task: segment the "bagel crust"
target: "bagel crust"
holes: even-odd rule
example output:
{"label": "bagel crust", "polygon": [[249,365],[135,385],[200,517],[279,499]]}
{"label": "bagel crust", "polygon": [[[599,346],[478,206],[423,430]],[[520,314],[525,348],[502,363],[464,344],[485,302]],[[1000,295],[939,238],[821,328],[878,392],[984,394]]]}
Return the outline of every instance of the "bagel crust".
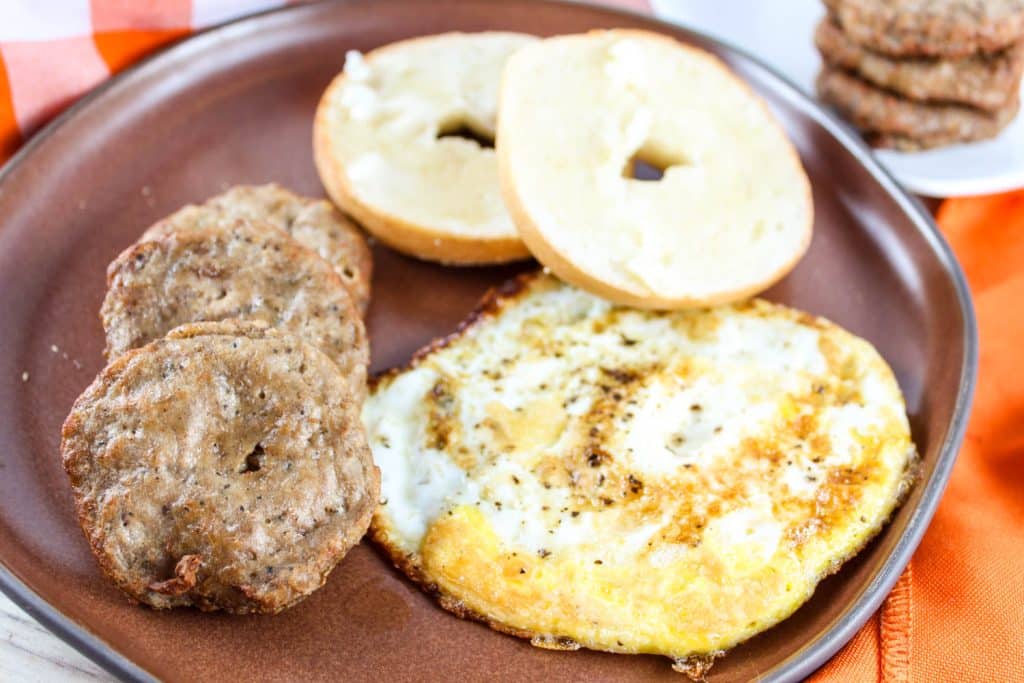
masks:
{"label": "bagel crust", "polygon": [[321,586],[334,566],[364,534],[379,497],[379,470],[374,466],[359,417],[360,401],[332,361],[315,347],[263,324],[238,320],[184,325],[141,349],[131,350],[112,362],[77,400],[63,427],[61,453],[71,483],[81,526],[104,573],[133,600],[158,608],[188,606],[239,613],[273,613],[290,606]]}
{"label": "bagel crust", "polygon": [[517,33],[486,32],[475,34],[450,33],[398,42],[366,53],[348,52],[344,71],[333,80],[320,100],[314,123],[314,158],[326,192],[341,209],[355,217],[374,236],[395,249],[418,258],[450,264],[483,264],[508,262],[529,257],[501,200],[494,149],[456,134],[470,129],[476,137],[494,139],[499,80],[506,57],[535,38]]}
{"label": "bagel crust", "polygon": [[[537,259],[564,280],[617,303],[643,308],[672,309],[727,303],[761,292],[789,273],[808,248],[812,234],[813,212],[809,180],[791,143],[762,101],[715,56],[656,33],[630,30],[611,30],[556,37],[523,48],[509,59],[503,77],[499,111],[499,171],[503,195],[522,238]],[[658,181],[638,180],[630,171],[637,160],[665,170]]]}

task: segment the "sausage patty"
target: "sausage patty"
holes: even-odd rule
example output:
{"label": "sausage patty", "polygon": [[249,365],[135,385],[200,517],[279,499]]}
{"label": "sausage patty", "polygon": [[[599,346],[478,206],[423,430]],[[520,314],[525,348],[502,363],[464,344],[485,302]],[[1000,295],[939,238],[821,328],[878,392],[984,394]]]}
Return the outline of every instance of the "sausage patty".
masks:
{"label": "sausage patty", "polygon": [[843,29],[854,41],[870,49],[897,57],[920,56],[958,58],[979,52],[991,53],[999,51],[1024,38],[1024,0],[824,0],[825,4]]}
{"label": "sausage patty", "polygon": [[851,39],[831,20],[825,19],[819,25],[815,34],[815,42],[825,61],[833,66],[851,71],[860,77],[876,85],[915,100],[962,103],[990,111],[1000,110],[1017,97],[1024,66],[1024,44],[1019,44],[993,55],[977,55],[955,60],[940,60],[924,58],[896,59],[868,50]]}
{"label": "sausage patty", "polygon": [[131,598],[157,608],[193,605],[205,610],[276,613],[320,587],[333,567],[364,534],[379,497],[379,472],[373,463],[360,420],[360,403],[332,361],[319,350],[295,337],[253,322],[230,321],[184,325],[149,345],[123,354],[110,364],[76,401],[63,427],[61,452],[74,492],[80,524],[104,573]]}
{"label": "sausage patty", "polygon": [[864,132],[871,143],[879,147],[894,147],[906,150],[924,149],[954,143],[975,141],[995,137],[1015,116],[1020,105],[1016,96],[1009,105],[996,112],[987,112],[963,106],[920,103],[901,98],[842,71],[826,67],[818,76],[817,91],[822,100],[834,106],[841,114]]}
{"label": "sausage patty", "polygon": [[372,270],[372,256],[362,232],[329,202],[300,196],[274,183],[260,186],[237,186],[198,205],[188,205],[149,228],[143,236],[142,240],[153,239],[171,231],[203,228],[222,221],[230,223],[240,219],[266,222],[289,233],[302,245],[316,252],[333,266],[352,293],[361,311],[365,312],[369,302]]}
{"label": "sausage patty", "polygon": [[290,332],[317,346],[335,361],[361,397],[364,393],[369,352],[364,325],[351,295],[331,265],[281,231],[262,224],[239,221],[232,224],[218,223],[200,229],[172,232],[126,249],[108,268],[108,290],[100,312],[107,339],[106,354],[108,361],[158,338],[182,323],[240,318],[261,320]]}

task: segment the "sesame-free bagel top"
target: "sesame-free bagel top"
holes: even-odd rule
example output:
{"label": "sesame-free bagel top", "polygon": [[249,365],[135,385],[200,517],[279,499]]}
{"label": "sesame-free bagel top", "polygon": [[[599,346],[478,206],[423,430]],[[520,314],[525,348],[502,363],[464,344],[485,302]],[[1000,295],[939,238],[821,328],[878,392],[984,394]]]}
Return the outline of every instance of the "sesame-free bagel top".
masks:
{"label": "sesame-free bagel top", "polygon": [[323,93],[314,122],[314,156],[321,179],[331,198],[379,239],[395,249],[420,258],[452,264],[475,264],[504,262],[529,257],[502,202],[497,175],[496,154],[486,139],[494,140],[499,83],[505,59],[517,49],[536,40],[533,36],[506,32],[448,33],[399,41],[362,54],[352,51],[346,55],[345,68]]}
{"label": "sesame-free bagel top", "polygon": [[[523,47],[508,59],[503,77],[498,120],[498,164],[504,199],[522,238],[536,258],[564,280],[617,303],[639,307],[671,309],[724,303],[763,291],[791,270],[810,244],[813,213],[809,182],[793,146],[764,103],[714,55],[659,34],[632,30],[610,30],[550,38]],[[664,170],[658,181],[635,178],[637,161]]]}

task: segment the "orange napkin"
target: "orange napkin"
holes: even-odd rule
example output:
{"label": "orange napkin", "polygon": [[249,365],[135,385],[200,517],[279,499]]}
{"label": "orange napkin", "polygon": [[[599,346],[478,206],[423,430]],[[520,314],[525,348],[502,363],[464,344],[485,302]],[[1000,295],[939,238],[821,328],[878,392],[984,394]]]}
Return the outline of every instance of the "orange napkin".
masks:
{"label": "orange napkin", "polygon": [[1024,190],[1008,194],[946,200],[936,218],[966,272],[976,306],[980,343],[979,377],[966,439],[945,494],[928,531],[910,566],[878,613],[834,659],[814,676],[815,681],[1024,681],[1024,380],[1017,372],[1024,374]]}
{"label": "orange napkin", "polygon": [[[917,555],[879,612],[830,663],[813,677],[820,681],[1024,681],[1024,380],[1019,381],[1015,371],[1024,371],[1024,191],[998,196],[950,200],[943,204],[937,218],[965,269],[975,298],[981,339],[980,375],[968,436],[944,498]],[[152,49],[203,24],[197,17],[218,20],[283,2],[279,0],[94,0],[78,34],[13,42],[0,36],[0,163],[10,156],[24,139],[62,107],[107,76]],[[648,9],[648,0],[606,0],[636,10]],[[65,13],[61,30],[67,29],[70,13]]]}

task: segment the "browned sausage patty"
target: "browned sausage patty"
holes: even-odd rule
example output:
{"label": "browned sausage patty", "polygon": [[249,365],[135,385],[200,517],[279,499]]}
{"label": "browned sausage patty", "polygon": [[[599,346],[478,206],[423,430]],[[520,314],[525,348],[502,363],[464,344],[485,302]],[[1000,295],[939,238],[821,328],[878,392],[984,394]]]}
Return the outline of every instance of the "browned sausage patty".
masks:
{"label": "browned sausage patty", "polygon": [[240,221],[233,224],[217,223],[201,229],[172,232],[152,240],[139,243],[124,251],[108,268],[108,290],[100,312],[107,339],[106,356],[111,361],[126,351],[159,338],[182,323],[240,318],[261,320],[292,333],[315,345],[335,361],[360,395],[364,396],[368,347],[364,325],[349,292],[331,265],[281,231],[263,224]]}
{"label": "browned sausage patty", "polygon": [[1004,109],[991,113],[963,106],[928,104],[910,101],[887,92],[840,70],[824,68],[817,79],[817,91],[822,100],[832,105],[847,119],[867,134],[868,141],[877,146],[893,146],[906,150],[924,149],[953,143],[976,141],[996,136],[1013,118],[1018,111],[1019,103],[1017,97]]}
{"label": "browned sausage patty", "polygon": [[1018,93],[1024,66],[1024,43],[1019,43],[999,53],[989,56],[977,55],[957,60],[941,60],[925,58],[896,59],[870,51],[853,41],[832,20],[824,19],[816,29],[815,42],[825,61],[836,67],[851,71],[871,83],[915,100],[961,103],[992,111],[1004,108]]}
{"label": "browned sausage patty", "polygon": [[997,52],[1024,38],[1024,0],[823,0],[846,34],[856,42],[870,49],[897,57],[922,56],[960,58],[979,52]]}
{"label": "browned sausage patty", "polygon": [[362,232],[329,202],[300,196],[274,183],[260,186],[238,186],[211,198],[201,205],[188,205],[149,228],[141,239],[146,240],[161,236],[170,231],[204,228],[219,222],[231,223],[239,219],[265,222],[288,232],[302,245],[314,251],[333,265],[352,293],[361,311],[364,313],[369,302],[372,271],[372,256]]}
{"label": "browned sausage patty", "polygon": [[379,472],[373,463],[360,420],[360,403],[332,361],[319,350],[295,337],[250,321],[186,324],[149,345],[123,354],[106,367],[75,403],[63,427],[61,452],[73,488],[80,524],[104,573],[133,599],[158,608],[194,605],[205,610],[223,609],[235,613],[280,611],[320,587],[333,567],[364,534],[379,497]]}

